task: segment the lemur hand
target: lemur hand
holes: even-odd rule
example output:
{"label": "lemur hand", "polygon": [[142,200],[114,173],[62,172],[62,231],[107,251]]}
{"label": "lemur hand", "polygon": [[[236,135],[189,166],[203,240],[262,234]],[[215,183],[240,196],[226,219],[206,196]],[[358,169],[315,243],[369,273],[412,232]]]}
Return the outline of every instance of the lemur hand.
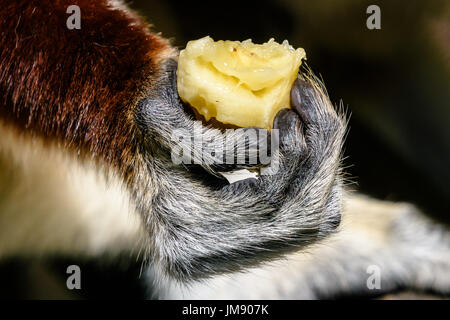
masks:
{"label": "lemur hand", "polygon": [[[151,234],[153,261],[171,275],[179,279],[186,280],[211,276],[217,273],[236,271],[282,255],[317,241],[337,228],[340,222],[341,196],[340,159],[345,127],[343,117],[336,113],[323,88],[312,75],[299,76],[291,92],[292,110],[281,110],[273,123],[279,134],[278,150],[273,151],[271,167],[275,169],[257,179],[249,179],[231,184],[219,181],[214,177],[217,167],[206,164],[201,165],[206,171],[191,170],[182,164],[173,164],[171,152],[178,142],[173,140],[173,131],[181,129],[192,132],[195,121],[186,111],[177,94],[175,80],[176,62],[170,60],[167,65],[167,74],[163,79],[165,90],[140,101],[135,117],[144,138],[143,156],[147,161],[147,169],[156,185],[150,199],[140,202],[148,204],[144,209],[146,223]],[[202,138],[222,141],[222,131],[202,126]],[[258,147],[257,140],[246,144],[251,148]],[[238,165],[230,164],[218,168],[234,169]],[[214,158],[223,159],[225,154],[215,153]],[[194,145],[193,153],[204,152]],[[245,150],[238,148],[236,152],[240,157]],[[238,135],[244,135],[243,129]]]}

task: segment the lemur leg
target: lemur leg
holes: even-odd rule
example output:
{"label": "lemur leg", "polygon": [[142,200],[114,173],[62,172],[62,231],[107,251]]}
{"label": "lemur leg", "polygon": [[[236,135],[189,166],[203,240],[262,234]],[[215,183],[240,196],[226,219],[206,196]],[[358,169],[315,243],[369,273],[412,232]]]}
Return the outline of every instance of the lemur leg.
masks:
{"label": "lemur leg", "polygon": [[[359,295],[376,296],[400,288],[416,290],[430,290],[437,293],[450,293],[450,232],[442,227],[430,221],[410,204],[383,202],[359,195],[349,195],[346,201],[342,225],[340,232],[304,251],[291,255],[287,258],[247,272],[218,277],[209,281],[201,282],[185,287],[172,283],[159,284],[158,298],[186,299],[306,299],[333,298],[345,295]],[[374,278],[379,275],[379,286]],[[148,274],[152,279],[152,270]]]}

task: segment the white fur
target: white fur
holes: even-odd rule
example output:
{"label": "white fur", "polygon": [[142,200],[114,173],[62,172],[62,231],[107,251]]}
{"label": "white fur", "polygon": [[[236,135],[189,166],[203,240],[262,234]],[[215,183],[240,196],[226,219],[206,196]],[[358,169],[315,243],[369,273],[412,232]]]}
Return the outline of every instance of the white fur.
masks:
{"label": "white fur", "polygon": [[0,257],[16,254],[40,255],[52,253],[94,255],[105,253],[114,255],[126,250],[139,249],[145,238],[140,218],[130,205],[128,196],[116,176],[110,173],[107,178],[95,164],[87,161],[81,162],[78,157],[61,151],[56,144],[44,145],[42,141],[36,137],[31,138],[20,134],[0,123]]}

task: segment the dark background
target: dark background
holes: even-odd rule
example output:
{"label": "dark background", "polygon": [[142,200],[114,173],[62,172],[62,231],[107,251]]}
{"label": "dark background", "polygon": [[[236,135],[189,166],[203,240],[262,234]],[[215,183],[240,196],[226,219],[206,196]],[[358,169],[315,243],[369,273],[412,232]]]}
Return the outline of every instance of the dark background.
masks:
{"label": "dark background", "polygon": [[[427,1],[399,1],[323,0],[317,1],[281,0],[239,1],[231,0],[223,2],[203,1],[174,1],[136,0],[129,4],[144,15],[164,37],[171,38],[174,45],[183,48],[187,41],[210,35],[216,40],[243,40],[250,38],[258,44],[272,37],[279,42],[287,38],[293,46],[306,48],[308,64],[324,81],[333,102],[338,103],[342,100],[351,115],[350,129],[345,146],[345,166],[353,188],[381,199],[412,202],[434,219],[450,225],[450,84],[450,1],[443,0]],[[65,267],[73,262],[59,257],[37,261],[12,260],[0,265],[0,296],[37,297],[71,297],[76,298],[115,297],[136,298],[144,296],[145,288],[139,283],[140,263],[116,266],[98,261],[75,262],[83,269],[84,290],[74,293],[60,287],[66,280]],[[381,30],[369,30],[366,26],[366,7],[375,3],[381,7]]]}

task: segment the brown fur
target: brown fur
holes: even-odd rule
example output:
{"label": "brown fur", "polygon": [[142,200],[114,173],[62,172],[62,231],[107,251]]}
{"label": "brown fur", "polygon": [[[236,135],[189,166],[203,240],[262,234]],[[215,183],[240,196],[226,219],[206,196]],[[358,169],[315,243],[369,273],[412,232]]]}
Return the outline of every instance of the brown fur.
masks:
{"label": "brown fur", "polygon": [[[164,39],[150,32],[149,25],[133,13],[111,8],[105,0],[1,0],[0,8],[0,119],[28,132],[48,139],[56,137],[57,142],[82,154],[87,154],[120,168],[126,172],[130,169],[137,143],[130,114],[141,91],[152,85],[157,77],[161,60],[171,52],[169,43]],[[69,5],[78,5],[81,10],[81,30],[69,30],[65,24],[69,15],[66,11]]]}

